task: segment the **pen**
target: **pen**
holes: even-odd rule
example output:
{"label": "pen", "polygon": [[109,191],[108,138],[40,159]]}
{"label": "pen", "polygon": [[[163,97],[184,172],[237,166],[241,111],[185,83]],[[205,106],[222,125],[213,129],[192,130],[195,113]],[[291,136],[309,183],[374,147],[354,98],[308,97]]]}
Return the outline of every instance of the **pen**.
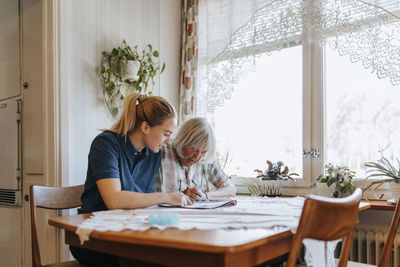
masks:
{"label": "pen", "polygon": [[[197,194],[200,198],[201,196],[202,201],[208,201],[208,198],[205,198],[199,194]],[[194,184],[196,188],[199,188],[193,179],[192,180],[193,185]]]}

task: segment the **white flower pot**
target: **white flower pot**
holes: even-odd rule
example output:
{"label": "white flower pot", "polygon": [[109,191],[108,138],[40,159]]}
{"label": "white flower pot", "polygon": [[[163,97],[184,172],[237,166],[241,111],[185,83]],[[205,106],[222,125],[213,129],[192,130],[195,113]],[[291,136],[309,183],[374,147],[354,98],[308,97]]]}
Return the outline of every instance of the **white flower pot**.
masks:
{"label": "white flower pot", "polygon": [[333,193],[333,186],[329,187],[328,187],[326,183],[317,183],[315,188],[313,190],[313,194],[322,196],[327,197],[331,197]]}
{"label": "white flower pot", "polygon": [[138,73],[140,66],[140,62],[132,60],[128,60],[126,64],[125,75],[125,79],[136,80],[138,79]]}
{"label": "white flower pot", "polygon": [[390,182],[389,185],[390,185],[391,193],[391,198],[395,200],[397,202],[398,198],[399,200],[400,194],[400,183]]}
{"label": "white flower pot", "polygon": [[280,196],[281,194],[281,180],[260,180],[260,183],[261,195],[266,196]]}

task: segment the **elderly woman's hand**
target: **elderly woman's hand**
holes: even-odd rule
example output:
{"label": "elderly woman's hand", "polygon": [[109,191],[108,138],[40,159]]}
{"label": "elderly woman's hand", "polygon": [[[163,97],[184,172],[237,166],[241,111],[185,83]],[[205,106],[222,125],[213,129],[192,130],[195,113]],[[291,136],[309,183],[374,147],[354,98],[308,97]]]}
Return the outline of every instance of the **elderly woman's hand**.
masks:
{"label": "elderly woman's hand", "polygon": [[177,192],[173,193],[168,193],[168,197],[169,199],[168,204],[169,204],[173,206],[179,206],[184,207],[192,204],[192,202],[189,197],[184,194],[181,192]]}
{"label": "elderly woman's hand", "polygon": [[207,198],[206,194],[199,189],[195,187],[188,187],[182,192],[188,197],[189,197],[192,202],[197,201],[202,201],[207,199]]}

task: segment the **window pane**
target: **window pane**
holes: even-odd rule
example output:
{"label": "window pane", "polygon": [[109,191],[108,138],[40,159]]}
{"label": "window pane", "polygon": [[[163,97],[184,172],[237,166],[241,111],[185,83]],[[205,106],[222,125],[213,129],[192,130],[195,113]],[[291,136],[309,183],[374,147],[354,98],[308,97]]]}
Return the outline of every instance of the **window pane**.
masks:
{"label": "window pane", "polygon": [[325,161],[348,166],[357,171],[357,177],[365,178],[364,163],[368,161],[375,161],[381,157],[378,151],[382,151],[386,157],[391,158],[400,152],[400,87],[391,85],[389,79],[378,79],[376,73],[371,73],[371,69],[365,69],[360,62],[351,63],[348,56],[339,56],[338,52],[326,47],[326,54],[326,125],[325,139],[326,154]]}
{"label": "window pane", "polygon": [[237,84],[231,99],[226,101],[222,107],[217,107],[214,114],[209,114],[209,120],[213,122],[217,140],[219,155],[226,156],[228,152],[230,160],[225,170],[229,175],[256,176],[254,169],[266,169],[266,160],[276,161],[280,160],[289,166],[290,170],[302,176],[302,46],[296,46],[256,58],[256,71],[250,73]]}

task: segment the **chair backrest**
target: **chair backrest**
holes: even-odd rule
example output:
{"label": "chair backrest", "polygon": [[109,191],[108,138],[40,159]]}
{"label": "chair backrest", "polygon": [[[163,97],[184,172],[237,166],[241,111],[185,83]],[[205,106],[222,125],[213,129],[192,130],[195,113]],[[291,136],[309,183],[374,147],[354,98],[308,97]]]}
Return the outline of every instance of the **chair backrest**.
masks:
{"label": "chair backrest", "polygon": [[385,242],[381,257],[380,258],[377,266],[380,267],[387,267],[390,261],[391,251],[392,253],[393,247],[394,239],[396,235],[399,224],[400,218],[400,206],[399,201],[400,203],[400,197],[397,202],[397,204],[392,220],[390,228],[386,242]]}
{"label": "chair backrest", "polygon": [[41,264],[39,247],[36,224],[36,207],[39,207],[47,209],[54,209],[56,210],[73,208],[80,207],[81,205],[80,197],[84,189],[84,185],[80,185],[60,188],[32,185],[30,188],[30,200],[31,222],[31,232],[32,254],[32,263],[33,267],[41,267]]}
{"label": "chair backrest", "polygon": [[339,199],[328,198],[324,197],[311,195],[307,197],[305,201],[297,230],[293,238],[288,260],[286,266],[289,267],[294,267],[304,238],[308,238],[325,241],[331,241],[344,238],[341,254],[339,260],[338,267],[345,267],[348,261],[354,228],[358,221],[359,204],[362,193],[361,189],[357,188],[351,196],[345,198]]}

